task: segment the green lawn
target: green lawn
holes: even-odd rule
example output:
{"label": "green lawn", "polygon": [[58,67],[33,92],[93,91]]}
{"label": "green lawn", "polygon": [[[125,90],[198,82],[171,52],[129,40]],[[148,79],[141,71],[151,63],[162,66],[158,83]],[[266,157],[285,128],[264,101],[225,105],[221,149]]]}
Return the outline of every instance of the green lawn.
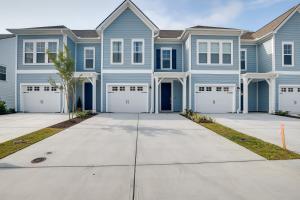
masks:
{"label": "green lawn", "polygon": [[261,156],[269,160],[281,160],[296,159],[300,159],[300,155],[294,152],[286,150],[276,145],[272,144],[251,136],[245,134],[232,129],[217,123],[198,123],[208,129],[240,145]]}
{"label": "green lawn", "polygon": [[46,128],[39,130],[23,136],[10,140],[0,144],[0,159],[1,159],[20,150],[25,148],[33,144],[51,136],[58,133],[65,129],[59,128]]}

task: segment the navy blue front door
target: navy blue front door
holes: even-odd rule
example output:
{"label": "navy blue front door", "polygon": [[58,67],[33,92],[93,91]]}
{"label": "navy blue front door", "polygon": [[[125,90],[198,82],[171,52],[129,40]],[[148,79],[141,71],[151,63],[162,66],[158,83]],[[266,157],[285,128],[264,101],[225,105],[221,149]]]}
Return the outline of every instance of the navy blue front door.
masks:
{"label": "navy blue front door", "polygon": [[161,83],[161,110],[164,111],[168,111],[172,110],[171,107],[171,83]]}
{"label": "navy blue front door", "polygon": [[84,83],[84,98],[85,96],[84,103],[85,105],[84,106],[85,110],[92,110],[93,99],[92,90],[93,90],[92,88],[92,84],[87,82],[88,83]]}

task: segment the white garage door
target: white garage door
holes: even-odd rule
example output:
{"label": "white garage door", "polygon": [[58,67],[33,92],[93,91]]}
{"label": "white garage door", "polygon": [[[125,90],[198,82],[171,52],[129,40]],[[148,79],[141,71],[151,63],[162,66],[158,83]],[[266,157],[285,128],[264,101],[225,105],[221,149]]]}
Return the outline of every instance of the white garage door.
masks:
{"label": "white garage door", "polygon": [[279,110],[284,111],[288,111],[292,113],[300,113],[300,85],[298,86],[280,86],[279,89]]}
{"label": "white garage door", "polygon": [[224,113],[235,112],[235,87],[233,86],[224,86],[220,85],[216,86],[205,85],[197,85],[195,88],[195,110],[196,112],[205,113]]}
{"label": "white garage door", "polygon": [[49,86],[43,85],[27,85],[22,87],[23,97],[22,101],[23,107],[24,112],[60,112],[61,110],[61,92],[57,88]]}
{"label": "white garage door", "polygon": [[108,85],[107,104],[107,112],[116,112],[135,113],[148,112],[148,86],[146,85]]}

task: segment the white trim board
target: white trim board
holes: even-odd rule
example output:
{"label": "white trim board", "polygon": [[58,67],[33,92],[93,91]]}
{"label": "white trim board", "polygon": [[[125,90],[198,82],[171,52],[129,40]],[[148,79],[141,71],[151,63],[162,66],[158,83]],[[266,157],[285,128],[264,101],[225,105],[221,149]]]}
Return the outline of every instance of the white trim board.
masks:
{"label": "white trim board", "polygon": [[115,70],[107,69],[103,69],[102,72],[102,74],[106,74],[104,73],[111,74],[109,73],[114,74],[132,74],[139,73],[137,74],[146,73],[153,73],[153,72],[150,68],[149,70],[143,69],[137,70],[139,69],[135,70],[128,69],[122,70]]}
{"label": "white trim board", "polygon": [[59,72],[56,70],[18,70],[17,69],[16,74],[56,74]]}
{"label": "white trim board", "polygon": [[240,70],[191,70],[191,74],[240,74],[239,71]]}

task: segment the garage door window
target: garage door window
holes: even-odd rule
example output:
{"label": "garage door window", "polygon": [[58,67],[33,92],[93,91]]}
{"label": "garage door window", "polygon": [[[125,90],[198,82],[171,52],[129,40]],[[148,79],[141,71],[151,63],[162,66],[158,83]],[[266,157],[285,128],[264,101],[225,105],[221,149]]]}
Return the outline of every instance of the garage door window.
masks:
{"label": "garage door window", "polygon": [[130,91],[135,91],[136,88],[133,86],[131,86],[130,89]]}
{"label": "garage door window", "polygon": [[300,88],[298,88],[298,92],[300,92]]}
{"label": "garage door window", "polygon": [[293,92],[293,88],[288,88],[288,92]]}
{"label": "garage door window", "polygon": [[27,90],[28,92],[33,90],[33,87],[31,86],[27,86]]}
{"label": "garage door window", "polygon": [[206,87],[206,91],[212,91],[212,87]]}
{"label": "garage door window", "polygon": [[118,91],[118,87],[114,86],[113,88],[112,86],[112,91]]}
{"label": "garage door window", "polygon": [[139,91],[143,91],[143,87],[142,86],[138,86],[137,89]]}
{"label": "garage door window", "polygon": [[222,87],[216,87],[216,91],[219,92],[221,92],[222,91]]}
{"label": "garage door window", "polygon": [[286,88],[281,88],[281,92],[286,92]]}
{"label": "garage door window", "polygon": [[34,91],[39,91],[40,89],[40,87],[39,86],[35,86],[34,89]]}
{"label": "garage door window", "polygon": [[199,87],[199,91],[205,91],[205,88],[203,87]]}
{"label": "garage door window", "polygon": [[229,87],[224,87],[224,92],[229,92]]}
{"label": "garage door window", "polygon": [[120,89],[120,91],[125,91],[125,86],[121,86]]}
{"label": "garage door window", "polygon": [[57,91],[57,88],[55,87],[51,87],[51,91]]}
{"label": "garage door window", "polygon": [[49,86],[45,86],[44,89],[44,91],[50,91],[50,87]]}

